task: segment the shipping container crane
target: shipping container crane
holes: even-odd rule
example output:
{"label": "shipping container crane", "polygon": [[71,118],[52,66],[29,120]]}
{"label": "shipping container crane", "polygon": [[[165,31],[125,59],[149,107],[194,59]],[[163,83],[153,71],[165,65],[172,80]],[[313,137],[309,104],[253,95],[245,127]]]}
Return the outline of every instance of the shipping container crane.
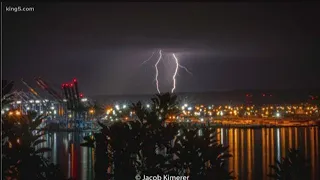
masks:
{"label": "shipping container crane", "polygon": [[70,109],[76,119],[77,118],[81,117],[82,112],[80,112],[82,108],[83,105],[81,99],[83,96],[83,94],[80,94],[79,91],[78,87],[78,83],[77,79],[73,78],[72,82],[62,84],[62,88],[64,92],[64,98],[66,99],[66,103],[69,111]]}
{"label": "shipping container crane", "polygon": [[22,79],[21,80],[21,81],[28,89],[34,96],[40,99],[42,99],[40,95],[39,96],[39,92],[38,94],[34,89],[35,88],[33,88]]}
{"label": "shipping container crane", "polygon": [[81,102],[80,100],[83,96],[83,95],[79,93],[78,84],[77,79],[73,79],[73,82],[69,83],[66,83],[62,84],[62,88],[64,91],[64,95],[67,100],[68,107],[71,107],[68,109],[73,109],[79,107]]}
{"label": "shipping container crane", "polygon": [[67,91],[67,89],[69,85],[67,84],[62,84],[62,88],[64,92],[65,97],[67,104],[67,109],[70,110],[71,108],[71,103],[69,99],[68,89]]}
{"label": "shipping container crane", "polygon": [[40,100],[40,104],[42,105],[44,110],[47,111],[48,109],[46,102],[43,100],[46,100],[42,98],[39,94],[40,93],[38,93],[27,83],[22,79],[21,78],[22,83],[27,87],[32,94],[35,99],[39,99]]}
{"label": "shipping container crane", "polygon": [[78,103],[79,105],[80,103],[80,96],[78,87],[78,83],[77,79],[74,78],[73,81],[75,90],[76,96]]}
{"label": "shipping container crane", "polygon": [[57,100],[60,102],[63,102],[62,97],[52,88],[42,79],[40,77],[38,78],[34,78],[36,81],[38,85],[39,86],[44,90],[46,91]]}

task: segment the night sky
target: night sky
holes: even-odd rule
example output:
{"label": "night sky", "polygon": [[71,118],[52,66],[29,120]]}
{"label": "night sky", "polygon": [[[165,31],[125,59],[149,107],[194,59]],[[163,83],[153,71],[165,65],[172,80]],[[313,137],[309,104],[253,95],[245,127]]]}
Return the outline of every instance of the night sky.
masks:
{"label": "night sky", "polygon": [[[320,3],[310,3],[204,3],[124,3],[28,4],[36,8],[34,12],[3,12],[3,79],[16,80],[23,78],[34,85],[33,77],[40,76],[59,89],[60,84],[71,80],[75,77],[79,79],[81,91],[88,95],[111,94],[135,94],[156,93],[154,78],[155,70],[153,66],[159,55],[157,51],[150,61],[141,66],[142,62],[149,58],[154,50],[163,49],[164,58],[159,65],[159,72],[160,90],[165,91],[170,91],[172,87],[172,76],[174,72],[175,62],[171,55],[175,53],[183,66],[193,72],[193,76],[180,69],[177,78],[177,92],[198,92],[216,90],[253,89],[279,89],[320,88],[320,72],[319,68],[320,52]],[[3,7],[21,5],[4,3]]]}

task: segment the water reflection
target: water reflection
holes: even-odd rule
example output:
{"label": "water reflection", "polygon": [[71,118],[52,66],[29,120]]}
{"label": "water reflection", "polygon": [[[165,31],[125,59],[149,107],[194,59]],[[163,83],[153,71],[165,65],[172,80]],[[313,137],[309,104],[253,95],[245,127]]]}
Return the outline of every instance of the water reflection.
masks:
{"label": "water reflection", "polygon": [[319,166],[320,159],[319,154],[319,139],[318,135],[319,129],[318,127],[304,127],[298,128],[294,127],[290,128],[285,128],[273,128],[251,129],[243,129],[233,128],[225,129],[228,133],[222,134],[222,128],[218,130],[218,134],[221,134],[221,137],[216,137],[220,140],[224,138],[228,140],[224,143],[229,146],[229,150],[233,157],[229,159],[228,164],[229,170],[234,172],[235,179],[246,179],[250,180],[257,179],[268,180],[267,174],[273,173],[271,168],[268,166],[275,163],[275,159],[279,160],[283,157],[286,156],[288,148],[298,148],[305,157],[311,159],[310,163],[311,167],[312,179],[320,179]]}
{"label": "water reflection", "polygon": [[[253,180],[257,179],[268,180],[267,174],[272,173],[272,172],[268,165],[274,164],[275,160],[285,156],[288,148],[299,148],[302,154],[307,158],[311,159],[311,167],[312,179],[319,179],[319,163],[320,159],[319,154],[319,135],[318,137],[319,127],[302,127],[300,128],[273,128],[251,129],[227,128],[221,128],[217,129],[217,141],[225,145],[229,145],[229,150],[233,157],[228,160],[228,167],[230,171],[233,171],[237,179],[244,179]],[[50,133],[43,137],[48,141],[40,146],[50,147],[53,151],[45,156],[51,157],[51,161],[59,164],[66,177],[71,177],[80,180],[94,180],[94,161],[95,163],[94,149],[79,146],[84,136],[89,134],[83,133],[72,133],[61,132],[57,133]],[[203,133],[200,130],[199,135]]]}
{"label": "water reflection", "polygon": [[79,180],[93,180],[94,178],[93,161],[94,163],[93,149],[85,147],[80,147],[80,143],[83,141],[83,137],[90,134],[86,133],[75,133],[60,132],[56,133],[49,133],[44,136],[44,139],[47,139],[46,143],[41,144],[40,147],[50,147],[53,151],[44,155],[51,158],[51,162],[56,163],[54,164],[59,164],[63,172],[67,178],[71,178]]}

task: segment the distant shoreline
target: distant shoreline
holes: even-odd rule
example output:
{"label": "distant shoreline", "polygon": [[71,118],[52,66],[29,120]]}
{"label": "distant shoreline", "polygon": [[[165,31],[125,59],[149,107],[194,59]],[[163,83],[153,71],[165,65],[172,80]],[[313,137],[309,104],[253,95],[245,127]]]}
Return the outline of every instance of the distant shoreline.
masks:
{"label": "distant shoreline", "polygon": [[[271,128],[293,128],[314,127],[318,127],[318,125],[309,125],[291,126],[277,126],[261,125],[257,126],[251,125],[240,126],[234,125],[213,125],[209,127],[220,128],[230,128],[247,129],[254,129]],[[91,130],[67,129],[69,130],[63,129],[54,130],[48,129],[41,129],[41,131],[52,132],[85,132],[89,133],[92,132],[99,132],[99,130]]]}
{"label": "distant shoreline", "polygon": [[191,120],[191,122],[202,123],[210,123],[215,125],[226,126],[267,126],[282,127],[295,126],[293,127],[306,126],[315,126],[319,125],[320,121],[319,119],[315,118],[304,119],[300,118],[249,118],[231,118],[215,119],[213,118],[206,121],[206,120],[202,122],[199,122],[199,120]]}
{"label": "distant shoreline", "polygon": [[[278,119],[274,118],[270,119],[256,118],[244,118],[246,119],[243,118],[239,119],[227,119],[219,120],[215,119],[201,122],[197,121],[185,122],[187,121],[181,122],[173,122],[175,123],[179,123],[183,124],[187,126],[199,125],[203,125],[207,126],[209,124],[210,127],[219,128],[228,128],[253,129],[270,128],[303,127],[315,127],[320,125],[320,120],[309,120],[287,119]],[[96,127],[92,129],[89,128],[84,130],[75,128],[75,129],[71,128],[67,129],[65,128],[61,128],[55,127],[57,128],[41,128],[40,130],[51,132],[96,132],[100,129]]]}

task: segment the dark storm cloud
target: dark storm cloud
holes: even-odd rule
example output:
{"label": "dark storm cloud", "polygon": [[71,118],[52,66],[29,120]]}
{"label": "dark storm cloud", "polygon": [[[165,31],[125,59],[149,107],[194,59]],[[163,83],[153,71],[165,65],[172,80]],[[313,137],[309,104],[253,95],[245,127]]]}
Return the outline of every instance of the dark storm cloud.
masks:
{"label": "dark storm cloud", "polygon": [[[316,59],[319,59],[319,3],[313,3],[225,3],[91,3],[82,3],[76,4],[64,3],[54,4],[34,4],[35,12],[22,13],[4,12],[3,17],[3,55],[4,77],[17,80],[21,77],[31,80],[33,76],[41,75],[58,84],[77,76],[82,84],[82,90],[90,94],[124,94],[151,93],[156,91],[153,82],[154,71],[153,66],[158,54],[141,68],[140,64],[145,60],[156,50],[160,48],[167,54],[176,53],[182,64],[188,67],[193,72],[194,76],[190,76],[180,69],[177,91],[203,91],[217,89],[274,88],[312,88],[318,86],[316,82],[319,76]],[[172,82],[168,82],[171,71],[163,68],[172,68],[172,63],[168,61],[162,68],[164,86],[169,88]]]}

